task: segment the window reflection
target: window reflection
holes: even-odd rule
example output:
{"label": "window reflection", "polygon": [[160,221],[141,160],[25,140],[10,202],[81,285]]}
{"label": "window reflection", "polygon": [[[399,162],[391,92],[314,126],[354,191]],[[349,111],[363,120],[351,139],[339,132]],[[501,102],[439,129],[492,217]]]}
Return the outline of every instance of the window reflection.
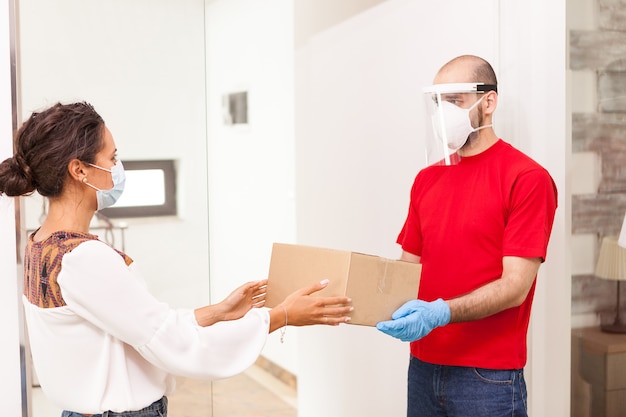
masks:
{"label": "window reflection", "polygon": [[114,207],[126,207],[149,206],[161,205],[165,203],[165,174],[163,170],[159,169],[149,169],[145,170],[130,170],[126,171],[126,181],[125,190]]}

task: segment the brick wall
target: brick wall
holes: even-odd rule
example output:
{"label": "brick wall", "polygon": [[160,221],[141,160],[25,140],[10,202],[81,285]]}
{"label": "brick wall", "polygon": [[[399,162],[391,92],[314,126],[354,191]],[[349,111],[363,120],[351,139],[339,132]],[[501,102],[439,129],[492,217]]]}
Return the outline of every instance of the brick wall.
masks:
{"label": "brick wall", "polygon": [[594,0],[597,17],[593,30],[570,30],[570,58],[569,67],[573,74],[572,80],[588,80],[588,84],[572,82],[573,96],[577,96],[577,89],[591,88],[589,111],[573,112],[572,117],[572,228],[574,247],[573,251],[572,302],[573,327],[596,324],[604,314],[610,319],[614,311],[616,299],[616,283],[596,278],[592,273],[602,236],[618,234],[626,211],[626,0]]}

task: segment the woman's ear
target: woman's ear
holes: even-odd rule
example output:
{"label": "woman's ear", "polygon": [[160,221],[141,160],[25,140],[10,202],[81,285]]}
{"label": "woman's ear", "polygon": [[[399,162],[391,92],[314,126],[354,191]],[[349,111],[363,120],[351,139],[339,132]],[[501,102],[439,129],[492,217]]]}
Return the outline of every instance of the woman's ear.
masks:
{"label": "woman's ear", "polygon": [[78,181],[82,181],[86,177],[86,173],[84,169],[84,164],[79,160],[75,158],[71,160],[68,164],[68,172],[71,178]]}

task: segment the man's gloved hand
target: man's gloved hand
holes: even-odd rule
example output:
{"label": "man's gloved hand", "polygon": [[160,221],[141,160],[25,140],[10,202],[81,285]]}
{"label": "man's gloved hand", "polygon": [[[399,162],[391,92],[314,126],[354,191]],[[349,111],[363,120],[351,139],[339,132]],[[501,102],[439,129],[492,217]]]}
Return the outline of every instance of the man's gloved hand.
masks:
{"label": "man's gloved hand", "polygon": [[406,342],[418,340],[430,333],[436,327],[447,325],[450,320],[450,309],[447,303],[441,299],[430,302],[417,299],[413,300],[407,302],[392,314],[392,320],[379,322],[376,327],[382,332]]}

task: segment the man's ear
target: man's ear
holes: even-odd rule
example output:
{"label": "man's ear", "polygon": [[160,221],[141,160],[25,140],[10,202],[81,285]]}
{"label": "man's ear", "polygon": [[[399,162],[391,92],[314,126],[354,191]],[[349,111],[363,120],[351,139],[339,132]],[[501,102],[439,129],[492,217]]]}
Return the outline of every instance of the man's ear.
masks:
{"label": "man's ear", "polygon": [[498,100],[498,95],[494,90],[487,92],[486,95],[483,100],[484,104],[483,111],[484,114],[492,114],[495,110],[497,106]]}

